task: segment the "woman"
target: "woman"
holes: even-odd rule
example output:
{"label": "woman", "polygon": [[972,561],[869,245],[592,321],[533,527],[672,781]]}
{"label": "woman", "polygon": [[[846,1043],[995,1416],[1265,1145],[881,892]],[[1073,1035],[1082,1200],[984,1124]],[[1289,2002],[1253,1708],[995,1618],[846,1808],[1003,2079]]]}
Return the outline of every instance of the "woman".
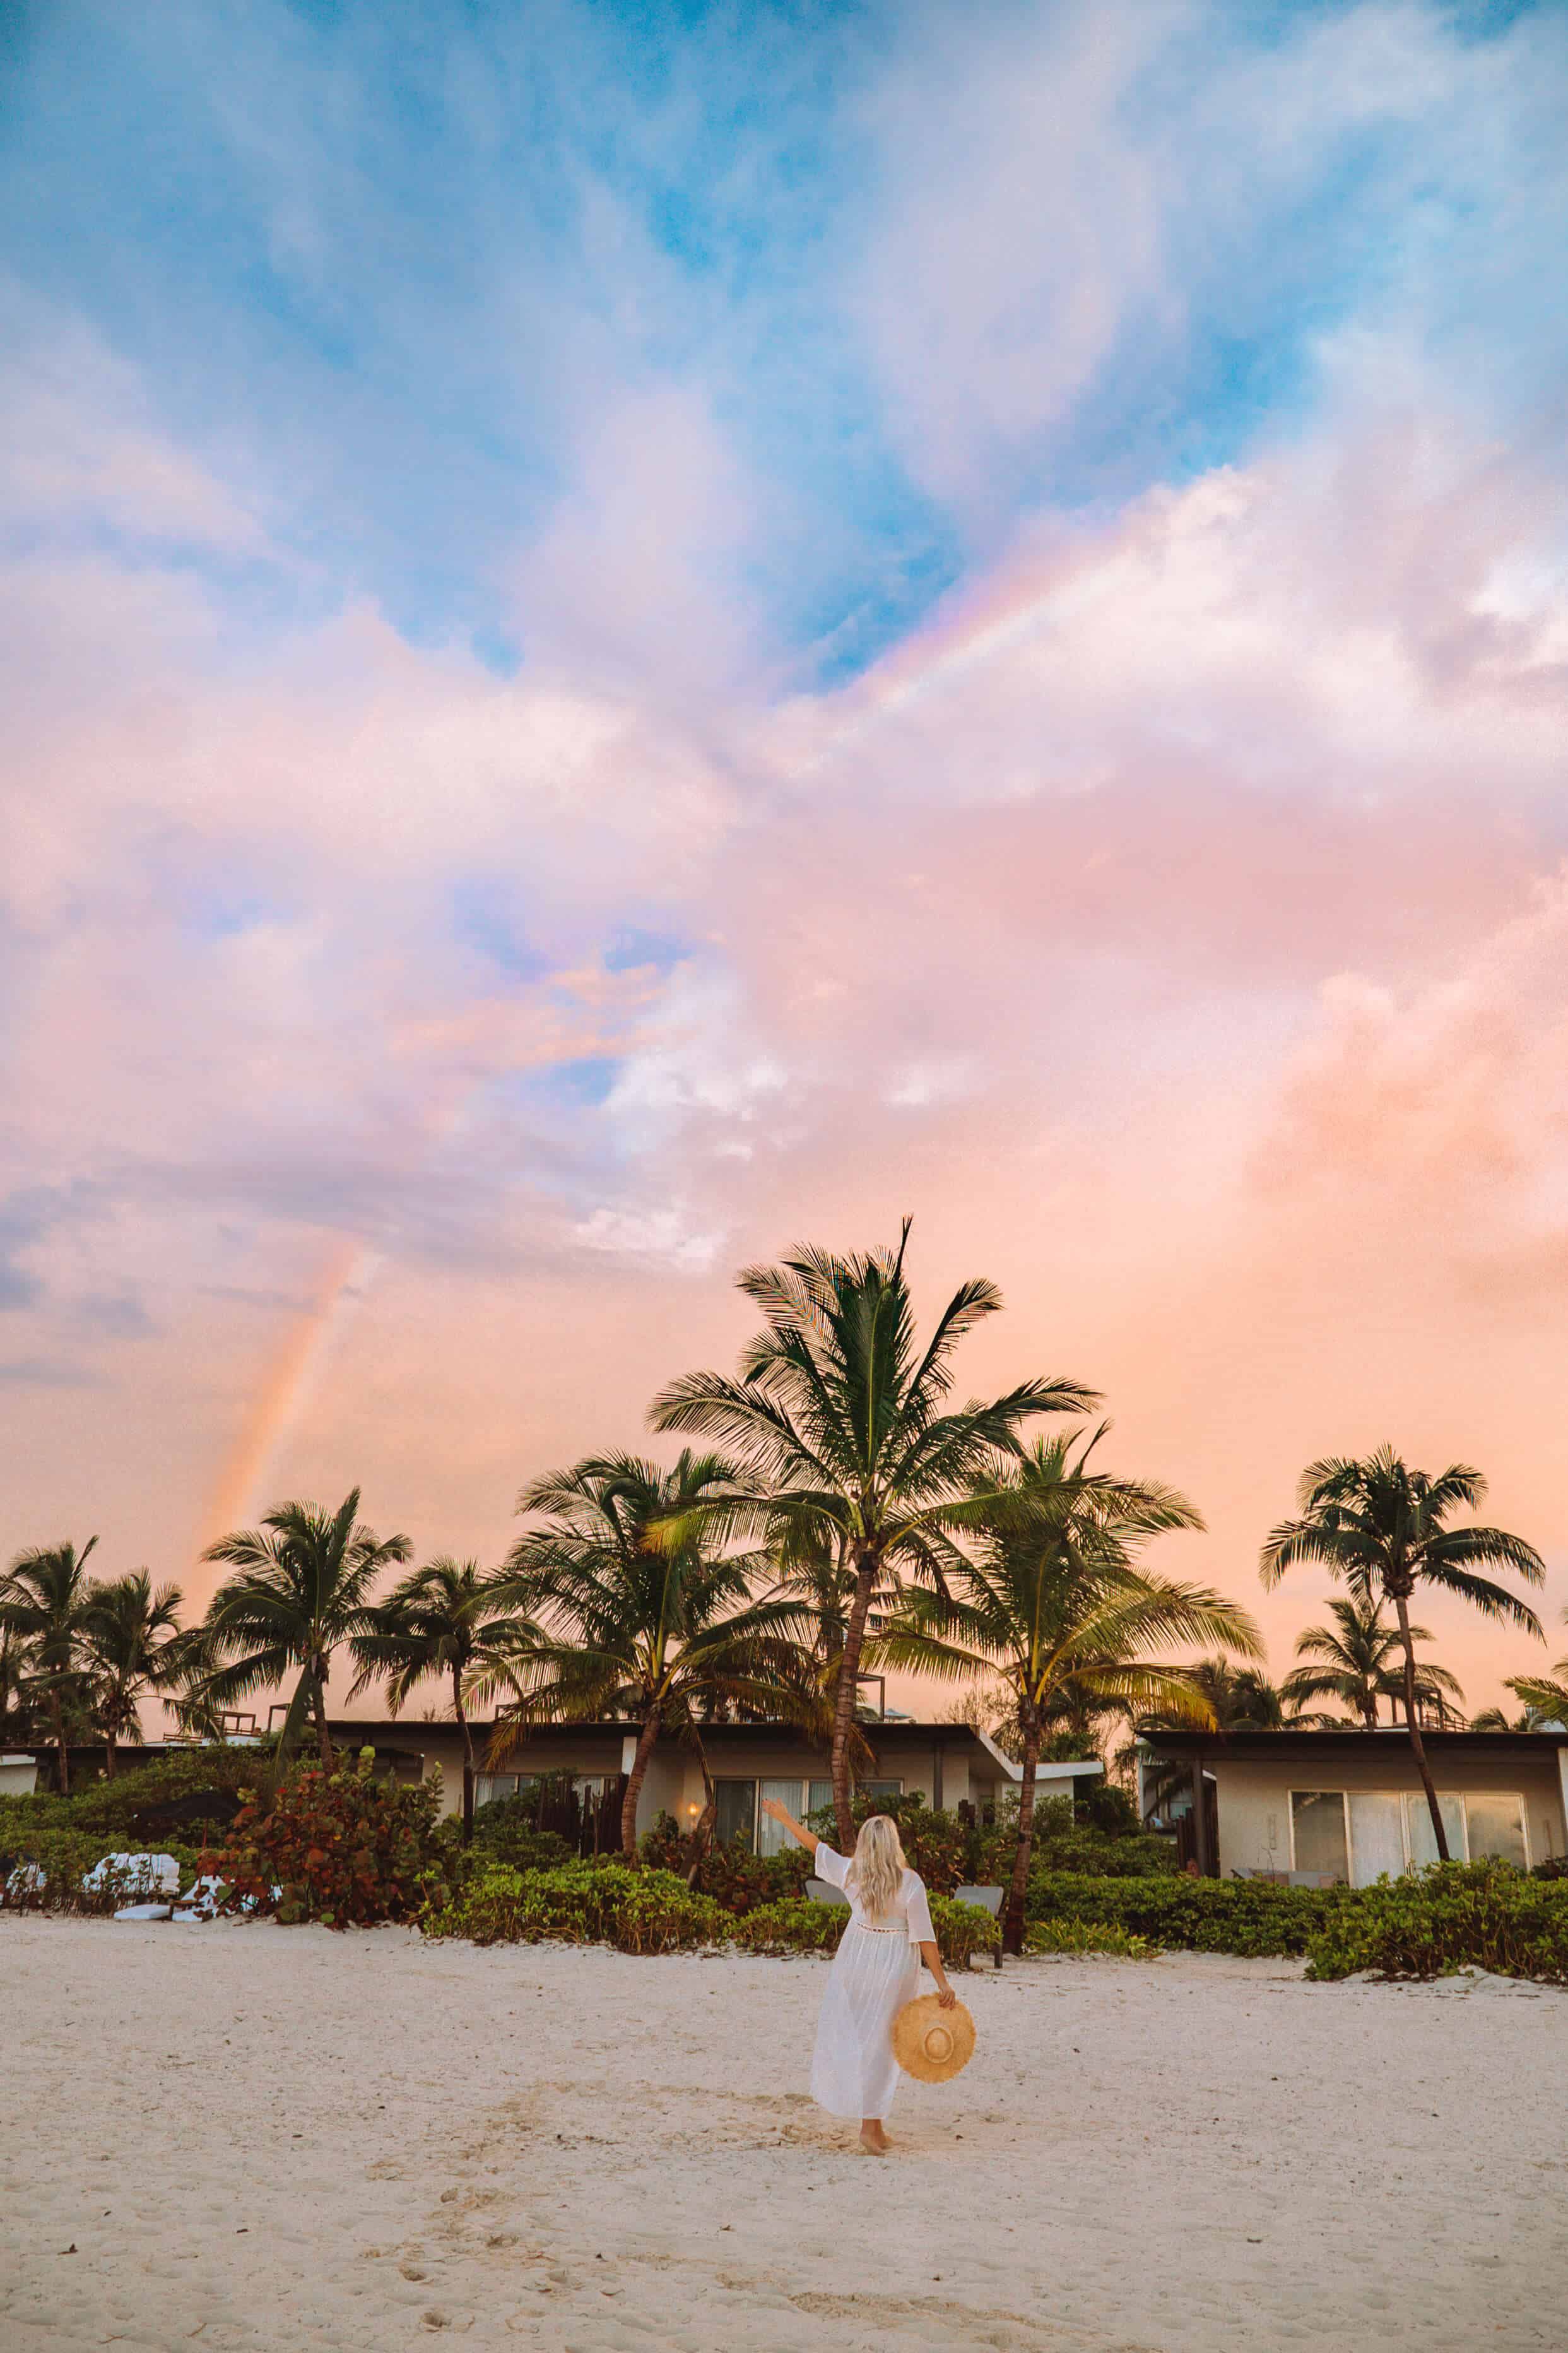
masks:
{"label": "woman", "polygon": [[821,2011],[811,2077],[812,2095],[834,2116],[860,2118],[860,2146],[868,2154],[883,2156],[890,2145],[882,2122],[890,2108],[900,2073],[890,2040],[893,2020],[917,1991],[922,1959],[936,1981],[941,2008],[953,2008],[957,1999],[945,1977],[923,1883],[906,1864],[896,1823],[888,1816],[873,1815],[862,1825],[851,1862],[796,1821],[781,1803],[764,1798],[762,1809],[814,1856],[818,1874],[850,1896],[850,1918],[836,1955]]}

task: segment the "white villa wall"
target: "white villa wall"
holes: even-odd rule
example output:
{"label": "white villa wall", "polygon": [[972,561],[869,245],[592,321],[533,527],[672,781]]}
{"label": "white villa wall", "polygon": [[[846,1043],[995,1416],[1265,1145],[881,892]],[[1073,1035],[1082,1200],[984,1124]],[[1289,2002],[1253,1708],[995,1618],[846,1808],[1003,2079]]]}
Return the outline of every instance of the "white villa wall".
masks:
{"label": "white villa wall", "polygon": [[[1361,1761],[1260,1761],[1208,1757],[1205,1766],[1215,1783],[1218,1806],[1218,1866],[1222,1876],[1241,1870],[1290,1868],[1290,1802],[1292,1790],[1420,1791],[1421,1784],[1404,1736],[1390,1735],[1387,1753]],[[1524,1799],[1531,1862],[1568,1852],[1568,1835],[1556,1750],[1539,1760],[1433,1762],[1434,1780],[1441,1793],[1519,1792]]]}

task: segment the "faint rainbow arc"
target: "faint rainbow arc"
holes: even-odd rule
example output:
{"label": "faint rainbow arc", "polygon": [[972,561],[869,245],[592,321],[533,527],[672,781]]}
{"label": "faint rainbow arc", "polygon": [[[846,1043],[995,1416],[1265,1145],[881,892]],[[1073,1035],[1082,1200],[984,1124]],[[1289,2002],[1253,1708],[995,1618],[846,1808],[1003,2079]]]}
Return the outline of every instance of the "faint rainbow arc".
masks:
{"label": "faint rainbow arc", "polygon": [[[968,606],[890,655],[873,676],[845,693],[843,717],[820,750],[792,765],[795,774],[808,776],[868,732],[943,685],[1094,604],[1108,587],[1105,570],[1046,587],[1034,578],[1022,587],[1016,582]],[[312,1298],[274,1350],[267,1373],[211,1488],[202,1517],[202,1543],[244,1522],[258,1505],[265,1472],[315,1389],[345,1318],[345,1303],[362,1297],[380,1265],[381,1254],[374,1245],[355,1236],[330,1253]],[[489,1081],[484,1076],[461,1090],[427,1140],[432,1145],[459,1124],[466,1106]]]}

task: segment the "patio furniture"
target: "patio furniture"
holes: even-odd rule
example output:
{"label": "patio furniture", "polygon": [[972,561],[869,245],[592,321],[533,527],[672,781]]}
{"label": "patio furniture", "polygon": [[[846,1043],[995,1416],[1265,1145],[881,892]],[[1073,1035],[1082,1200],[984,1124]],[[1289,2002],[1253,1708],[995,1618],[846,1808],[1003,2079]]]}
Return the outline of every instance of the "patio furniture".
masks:
{"label": "patio furniture", "polygon": [[[953,1901],[975,1905],[988,1912],[994,1920],[1000,1917],[1005,1891],[1000,1885],[962,1885],[954,1890]],[[999,1971],[1004,1964],[1002,1951],[999,1945],[993,1955],[994,1968]]]}
{"label": "patio furniture", "polygon": [[817,1877],[808,1877],[805,1883],[805,1893],[812,1901],[848,1910],[850,1899],[837,1887]]}

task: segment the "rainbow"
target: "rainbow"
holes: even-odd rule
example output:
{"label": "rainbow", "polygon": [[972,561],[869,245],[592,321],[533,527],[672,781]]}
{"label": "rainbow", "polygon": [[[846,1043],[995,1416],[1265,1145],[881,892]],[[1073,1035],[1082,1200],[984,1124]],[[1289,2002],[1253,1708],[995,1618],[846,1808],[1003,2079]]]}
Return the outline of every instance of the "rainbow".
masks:
{"label": "rainbow", "polygon": [[[853,747],[870,732],[949,684],[1094,605],[1111,585],[1112,566],[1063,565],[1059,556],[1050,571],[1014,572],[984,593],[952,599],[941,617],[885,657],[871,672],[836,696],[837,718],[820,749],[792,765],[796,776],[812,774]],[[312,1288],[310,1302],[280,1340],[207,1496],[201,1522],[203,1542],[249,1521],[263,1501],[269,1469],[318,1385],[344,1327],[362,1303],[381,1264],[381,1252],[360,1238],[349,1238],[331,1249]],[[487,1079],[465,1086],[433,1125],[437,1134],[450,1131]]]}

